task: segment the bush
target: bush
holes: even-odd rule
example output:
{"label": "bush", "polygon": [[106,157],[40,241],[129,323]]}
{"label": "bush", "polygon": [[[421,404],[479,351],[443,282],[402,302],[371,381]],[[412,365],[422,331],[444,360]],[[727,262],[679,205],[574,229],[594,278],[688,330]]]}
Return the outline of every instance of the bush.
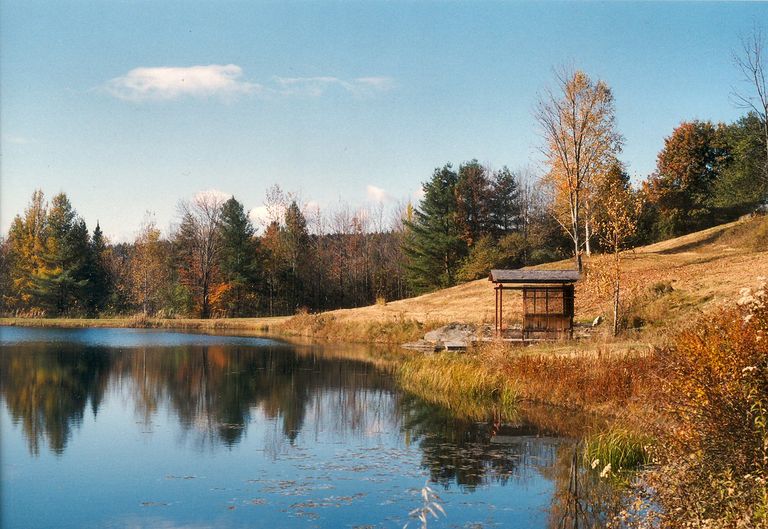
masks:
{"label": "bush", "polygon": [[651,476],[660,501],[668,513],[666,525],[672,527],[768,527],[768,431],[765,426],[768,419],[768,296],[764,285],[755,291],[743,290],[738,306],[720,311],[680,334],[665,355],[663,378],[667,381],[662,395],[671,422],[660,434],[663,466]]}

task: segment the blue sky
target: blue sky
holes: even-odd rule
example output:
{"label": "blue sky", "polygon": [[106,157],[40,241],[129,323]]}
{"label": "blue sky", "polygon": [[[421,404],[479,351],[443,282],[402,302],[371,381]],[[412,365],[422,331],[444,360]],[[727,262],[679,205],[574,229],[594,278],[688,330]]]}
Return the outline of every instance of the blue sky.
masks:
{"label": "blue sky", "polygon": [[532,113],[538,94],[553,81],[553,69],[568,63],[606,81],[615,92],[618,127],[627,140],[622,158],[637,180],[651,172],[664,139],[681,120],[702,119],[733,121],[743,113],[728,97],[741,78],[730,60],[741,35],[768,21],[767,3],[651,3],[319,2],[289,3],[164,1],[153,2],[77,1],[37,2],[0,0],[0,123],[2,130],[0,188],[0,227],[5,233],[14,215],[24,209],[34,188],[42,188],[49,196],[64,190],[91,228],[98,219],[107,234],[117,240],[131,239],[147,210],[155,212],[160,227],[167,228],[175,216],[178,201],[210,188],[233,194],[250,209],[262,206],[266,189],[274,183],[330,210],[343,200],[355,206],[382,200],[388,203],[412,198],[437,165],[473,159],[514,169],[539,162],[539,138]]}

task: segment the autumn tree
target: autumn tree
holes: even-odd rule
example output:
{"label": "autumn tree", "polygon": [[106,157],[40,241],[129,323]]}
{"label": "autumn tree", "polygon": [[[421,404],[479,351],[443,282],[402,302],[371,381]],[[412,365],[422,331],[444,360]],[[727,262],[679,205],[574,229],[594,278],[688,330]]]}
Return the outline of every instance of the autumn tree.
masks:
{"label": "autumn tree", "polygon": [[635,196],[629,183],[629,179],[620,163],[616,160],[605,174],[601,182],[601,214],[596,226],[599,236],[603,245],[611,254],[611,265],[609,275],[612,293],[613,307],[613,335],[617,336],[619,329],[620,294],[621,290],[621,264],[622,252],[634,236],[637,228],[638,208]]}
{"label": "autumn tree", "polygon": [[221,248],[221,220],[223,199],[212,193],[200,193],[191,201],[180,202],[179,209],[181,220],[174,239],[174,243],[181,279],[192,294],[200,317],[204,319],[211,317],[212,297],[219,282],[219,260]]}
{"label": "autumn tree", "polygon": [[539,100],[535,115],[542,132],[544,143],[543,151],[548,165],[547,181],[555,201],[553,214],[571,239],[578,269],[582,269],[581,253],[584,242],[581,233],[585,229],[584,210],[588,208],[588,191],[594,179],[620,151],[622,140],[615,127],[613,94],[607,84],[600,80],[592,81],[582,70],[571,73],[563,71],[557,75],[557,91],[547,91]]}
{"label": "autumn tree", "polygon": [[15,308],[25,310],[34,310],[35,296],[33,279],[43,265],[43,259],[47,237],[47,204],[42,190],[35,190],[23,215],[18,215],[14,218],[8,234],[9,256],[9,273]]}
{"label": "autumn tree", "polygon": [[130,257],[130,284],[131,296],[135,304],[139,307],[145,316],[154,314],[161,307],[161,291],[168,278],[165,263],[165,258],[160,238],[162,232],[157,228],[154,218],[151,214],[147,214],[135,239]]}
{"label": "autumn tree", "polygon": [[718,128],[709,121],[682,122],[664,142],[664,146],[657,158],[656,170],[644,184],[644,192],[648,200],[658,210],[657,231],[661,238],[673,237],[705,228],[715,223],[712,199],[714,187],[719,175],[723,168],[727,153]]}

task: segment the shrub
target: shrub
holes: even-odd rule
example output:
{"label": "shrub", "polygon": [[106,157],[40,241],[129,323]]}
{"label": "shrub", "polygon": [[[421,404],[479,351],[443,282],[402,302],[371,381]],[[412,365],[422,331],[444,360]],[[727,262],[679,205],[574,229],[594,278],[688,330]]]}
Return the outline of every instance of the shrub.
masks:
{"label": "shrub", "polygon": [[680,334],[665,355],[663,378],[667,380],[662,395],[671,423],[660,434],[664,449],[661,453],[663,466],[651,476],[660,501],[668,513],[666,525],[672,527],[768,527],[768,438],[766,424],[768,417],[768,296],[764,285],[756,291],[743,290],[738,306],[716,312]]}

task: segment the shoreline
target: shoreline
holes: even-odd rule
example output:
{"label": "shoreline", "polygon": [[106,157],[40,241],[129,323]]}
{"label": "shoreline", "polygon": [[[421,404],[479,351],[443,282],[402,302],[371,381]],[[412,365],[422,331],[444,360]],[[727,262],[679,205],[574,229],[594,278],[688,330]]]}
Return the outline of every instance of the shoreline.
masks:
{"label": "shoreline", "polygon": [[173,319],[169,318],[147,318],[127,317],[105,318],[34,318],[4,317],[0,318],[0,327],[7,326],[53,328],[134,328],[157,329],[202,330],[216,331],[221,330],[232,330],[256,333],[266,333],[283,334],[278,331],[280,325],[290,319],[289,315],[275,317],[202,319],[186,318]]}

